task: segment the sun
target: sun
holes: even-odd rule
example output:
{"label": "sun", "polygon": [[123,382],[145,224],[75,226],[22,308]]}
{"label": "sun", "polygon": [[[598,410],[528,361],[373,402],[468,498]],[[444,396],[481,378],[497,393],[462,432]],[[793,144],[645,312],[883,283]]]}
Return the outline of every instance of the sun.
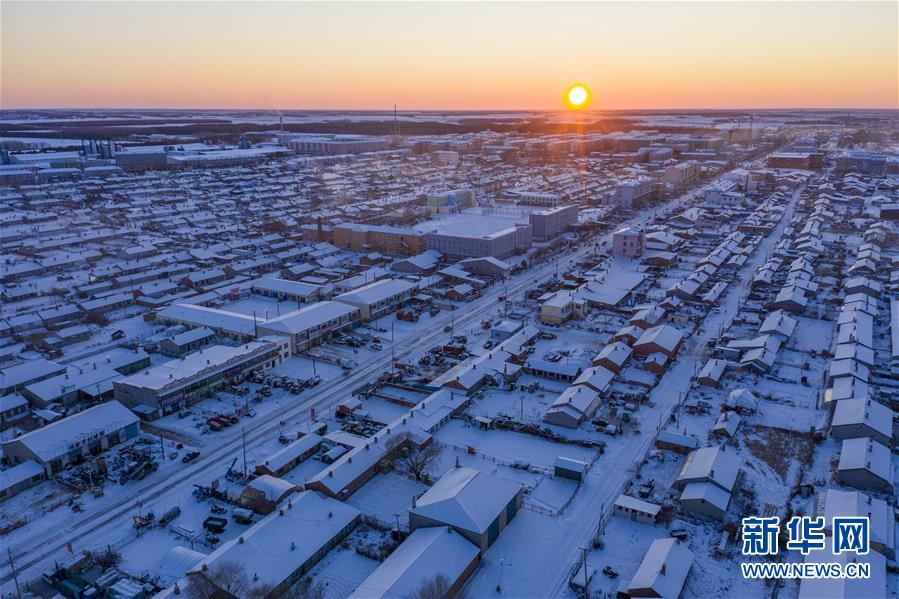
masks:
{"label": "sun", "polygon": [[565,91],[565,101],[569,107],[569,108],[577,110],[585,108],[590,103],[591,95],[589,88],[585,84],[579,83],[574,83]]}

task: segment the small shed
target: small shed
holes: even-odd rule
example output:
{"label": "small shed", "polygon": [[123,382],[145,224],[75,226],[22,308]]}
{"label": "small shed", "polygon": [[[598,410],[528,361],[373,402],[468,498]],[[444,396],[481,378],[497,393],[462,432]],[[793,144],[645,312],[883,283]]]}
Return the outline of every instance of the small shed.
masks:
{"label": "small shed", "polygon": [[648,524],[655,524],[658,515],[661,509],[661,506],[637,498],[622,494],[616,500],[614,504],[613,513],[616,516]]}
{"label": "small shed", "polygon": [[554,475],[558,477],[567,478],[579,482],[583,482],[585,476],[589,466],[590,465],[586,462],[572,458],[560,456],[556,458],[554,465]]}

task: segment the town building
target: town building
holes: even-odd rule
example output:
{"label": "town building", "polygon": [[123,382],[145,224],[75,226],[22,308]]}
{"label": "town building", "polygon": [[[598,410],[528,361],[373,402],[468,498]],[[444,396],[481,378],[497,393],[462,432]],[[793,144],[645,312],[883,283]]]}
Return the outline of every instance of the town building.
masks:
{"label": "town building", "polygon": [[118,444],[136,437],[140,434],[139,418],[119,402],[114,400],[87,409],[62,419],[3,443],[3,454],[14,465],[32,460],[40,465],[49,477],[71,464],[77,464],[90,456],[99,454]]}
{"label": "town building", "polygon": [[209,395],[222,386],[242,381],[253,370],[272,368],[291,355],[290,343],[287,338],[280,336],[267,336],[236,347],[221,345],[210,346],[193,354],[158,365],[117,380],[113,384],[116,399],[147,418],[153,418],[180,410]]}
{"label": "town building", "polygon": [[291,353],[298,354],[322,343],[333,335],[349,330],[360,321],[360,310],[356,307],[339,301],[325,301],[308,305],[298,310],[268,320],[258,325],[259,335],[275,335],[287,337],[290,341]]}

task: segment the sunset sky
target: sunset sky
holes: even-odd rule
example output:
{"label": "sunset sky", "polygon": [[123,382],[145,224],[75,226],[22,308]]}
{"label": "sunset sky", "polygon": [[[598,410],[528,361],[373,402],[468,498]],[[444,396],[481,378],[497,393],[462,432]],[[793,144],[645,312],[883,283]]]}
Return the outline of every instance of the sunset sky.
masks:
{"label": "sunset sky", "polygon": [[573,82],[582,81],[592,88],[594,109],[658,108],[897,107],[897,2],[648,2],[492,3],[116,2],[30,2],[3,0],[0,4],[0,108],[107,107],[139,108],[390,109],[395,103],[406,109],[563,109],[563,92]]}

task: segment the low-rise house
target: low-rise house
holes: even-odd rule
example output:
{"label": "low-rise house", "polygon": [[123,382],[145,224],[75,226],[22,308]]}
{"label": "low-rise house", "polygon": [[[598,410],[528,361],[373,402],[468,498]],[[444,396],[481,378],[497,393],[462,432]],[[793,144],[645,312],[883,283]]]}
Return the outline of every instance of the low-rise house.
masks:
{"label": "low-rise house", "polygon": [[160,352],[164,355],[172,357],[178,357],[212,343],[215,339],[215,335],[212,330],[205,327],[198,327],[200,328],[191,329],[162,340],[159,344]]}
{"label": "low-rise house", "polygon": [[592,359],[592,366],[600,366],[614,373],[619,373],[633,352],[632,348],[628,345],[622,342],[614,342],[604,346],[602,350]]}
{"label": "low-rise house", "polygon": [[492,476],[470,468],[454,467],[442,476],[436,483],[414,502],[409,512],[409,527],[411,531],[431,526],[449,526],[477,547],[482,555],[498,537],[503,528],[511,521],[521,507],[523,498],[523,486],[516,482]]}
{"label": "low-rise house", "polygon": [[626,495],[620,495],[614,503],[613,510],[613,515],[639,522],[650,524],[655,524],[659,513],[661,510],[661,506],[633,497]]}
{"label": "low-rise house", "polygon": [[869,519],[869,536],[871,548],[883,554],[889,559],[895,559],[895,519],[893,515],[893,508],[884,500],[872,497],[859,491],[844,491],[836,489],[828,489],[817,494],[815,502],[815,515],[825,518],[825,535],[833,535],[833,525],[832,521],[834,517],[863,517]]}
{"label": "low-rise house", "polygon": [[353,291],[335,296],[335,301],[355,307],[359,309],[361,319],[365,321],[374,320],[392,311],[401,306],[410,299],[417,288],[414,283],[401,279],[382,279],[359,288]]}
{"label": "low-rise house", "polygon": [[590,466],[587,462],[569,457],[559,456],[554,463],[554,476],[574,480],[582,483]]}
{"label": "low-rise house", "polygon": [[800,582],[797,599],[853,599],[857,598],[874,599],[886,599],[893,596],[887,593],[886,574],[886,558],[875,550],[863,555],[845,551],[835,556],[831,537],[825,537],[825,547],[809,552],[804,559],[804,563],[813,566],[819,565],[823,566],[836,563],[845,569],[849,564],[869,566],[870,576],[866,578],[856,577],[836,578],[823,577],[817,578],[803,578]]}
{"label": "low-rise house", "polygon": [[670,325],[659,325],[645,330],[633,345],[634,354],[646,356],[653,353],[659,352],[673,358],[683,343],[683,335],[681,331]]}
{"label": "low-rise house", "polygon": [[673,538],[655,539],[650,546],[636,572],[631,580],[627,590],[630,597],[649,597],[671,599],[675,599],[680,596],[682,592],[693,563],[694,557],[693,553],[686,547]]}
{"label": "low-rise house", "polygon": [[15,393],[10,395],[0,396],[0,431],[4,430],[23,417],[28,413],[30,406],[28,400],[20,394]]}
{"label": "low-rise house", "polygon": [[28,460],[0,472],[0,500],[6,499],[13,496],[34,486],[46,478],[47,474],[42,466],[33,460]]}
{"label": "low-rise house", "polygon": [[736,453],[726,451],[725,446],[700,448],[689,454],[672,487],[682,490],[680,501],[683,509],[718,520],[723,520],[738,478],[741,462]]}
{"label": "low-rise house", "polygon": [[837,439],[846,439],[864,437],[871,437],[877,442],[887,447],[892,445],[894,412],[888,407],[870,399],[847,399],[836,402],[831,423],[831,436]]}
{"label": "low-rise house", "polygon": [[577,428],[582,423],[593,415],[601,400],[600,394],[587,385],[573,385],[564,390],[547,410],[543,418],[548,423],[569,428]]}
{"label": "low-rise house", "polygon": [[847,439],[843,440],[835,478],[844,484],[861,489],[889,492],[893,490],[893,476],[890,449],[869,437]]}
{"label": "low-rise house", "polygon": [[558,325],[562,324],[573,318],[584,318],[587,311],[586,302],[582,299],[578,297],[576,292],[564,289],[548,294],[541,298],[540,319],[543,323]]}
{"label": "low-rise house", "polygon": [[673,431],[663,430],[657,436],[654,444],[657,448],[676,452],[685,455],[698,448],[700,442],[694,437]]}
{"label": "low-rise house", "polygon": [[712,387],[718,387],[725,372],[730,363],[725,360],[715,358],[711,358],[705,364],[697,377],[697,381],[700,385]]}

